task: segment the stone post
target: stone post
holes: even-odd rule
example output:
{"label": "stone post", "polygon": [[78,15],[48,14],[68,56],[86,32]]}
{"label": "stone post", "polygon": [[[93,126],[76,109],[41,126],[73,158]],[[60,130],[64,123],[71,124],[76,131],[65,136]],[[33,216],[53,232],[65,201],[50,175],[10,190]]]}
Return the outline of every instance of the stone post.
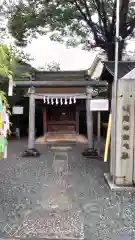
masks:
{"label": "stone post", "polygon": [[33,87],[30,88],[29,97],[29,124],[28,139],[28,149],[31,149],[35,147],[35,97],[34,99],[35,88]]}
{"label": "stone post", "polygon": [[94,147],[94,146],[93,142],[94,144],[93,128],[93,113],[90,109],[90,102],[92,98],[92,93],[93,89],[91,87],[87,87],[86,92],[87,92],[86,107],[87,123],[87,130],[88,144],[88,148],[84,150],[82,154],[84,155],[82,156],[93,158],[97,158],[99,157],[97,151]]}
{"label": "stone post", "polygon": [[[133,185],[135,181],[134,177],[135,175],[135,170],[134,165],[135,167],[134,158],[134,152],[135,146],[134,142],[135,130],[135,95],[134,91],[135,87],[135,80],[131,81],[130,79],[124,79],[124,78],[119,80],[118,84],[117,101],[117,114],[116,123],[112,122],[114,123],[112,124],[116,124],[116,138],[114,139],[113,133],[113,129],[112,130],[112,136],[113,140],[111,146],[111,155],[110,172],[110,176],[105,175],[108,182],[112,190],[113,189],[118,188],[116,187],[122,188]],[[116,142],[116,150],[113,146],[115,140]],[[113,179],[113,181],[111,184],[111,179]],[[111,111],[114,111],[113,107]]]}
{"label": "stone post", "polygon": [[135,110],[134,106],[135,98],[134,89],[135,85],[134,81],[121,79],[119,82],[118,87],[118,93],[117,100],[118,98],[117,116],[117,120],[116,124],[117,128],[116,141],[116,159],[112,160],[116,160],[115,167],[115,174],[114,172],[116,186],[117,185],[121,185],[123,186],[128,185],[128,186],[133,184],[133,180],[134,158],[134,135]]}
{"label": "stone post", "polygon": [[28,139],[28,146],[27,151],[26,149],[22,155],[22,157],[36,157],[40,156],[40,153],[36,150],[35,145],[35,95],[34,97],[35,92],[35,88],[33,87],[31,87],[29,91],[29,122]]}
{"label": "stone post", "polygon": [[88,144],[88,148],[91,149],[93,148],[93,114],[90,110],[90,101],[92,97],[92,88],[88,87],[87,86],[86,92],[87,90],[87,95],[86,106],[87,122],[87,130]]}

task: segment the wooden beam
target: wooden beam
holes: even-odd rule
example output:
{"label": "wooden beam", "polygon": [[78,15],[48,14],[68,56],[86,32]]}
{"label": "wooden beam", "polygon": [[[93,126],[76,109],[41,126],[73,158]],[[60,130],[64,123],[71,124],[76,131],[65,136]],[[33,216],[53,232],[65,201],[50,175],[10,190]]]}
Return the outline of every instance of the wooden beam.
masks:
{"label": "wooden beam", "polygon": [[101,87],[106,87],[108,85],[107,82],[103,81],[96,81],[98,80],[93,81],[89,80],[90,81],[16,81],[14,82],[16,87],[18,86],[18,87],[22,86],[23,87],[33,87],[31,86],[36,87],[55,87],[53,88],[58,87],[81,87],[85,86],[98,87],[98,86]]}

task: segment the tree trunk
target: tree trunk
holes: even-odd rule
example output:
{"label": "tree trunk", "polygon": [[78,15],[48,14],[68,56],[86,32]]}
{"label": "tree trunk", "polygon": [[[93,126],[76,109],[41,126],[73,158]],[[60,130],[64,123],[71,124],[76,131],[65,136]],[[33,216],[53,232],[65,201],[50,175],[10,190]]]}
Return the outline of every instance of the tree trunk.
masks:
{"label": "tree trunk", "polygon": [[[115,61],[115,43],[112,43],[110,46],[108,43],[108,46],[106,50],[107,54],[107,57],[108,61]],[[124,43],[122,40],[120,43],[119,41],[119,45],[118,60],[121,61],[122,60],[122,56],[124,48]]]}
{"label": "tree trunk", "polygon": [[108,61],[114,61],[115,59],[115,44],[112,44],[108,46],[107,49],[107,57]]}

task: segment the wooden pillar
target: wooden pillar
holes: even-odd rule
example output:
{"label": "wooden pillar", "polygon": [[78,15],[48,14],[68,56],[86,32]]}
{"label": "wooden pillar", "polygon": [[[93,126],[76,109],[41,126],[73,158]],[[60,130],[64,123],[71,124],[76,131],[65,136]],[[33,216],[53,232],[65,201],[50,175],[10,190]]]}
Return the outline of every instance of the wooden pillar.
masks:
{"label": "wooden pillar", "polygon": [[43,113],[43,123],[44,135],[47,133],[47,121],[46,108],[44,108]]}
{"label": "wooden pillar", "polygon": [[35,97],[34,99],[35,88],[33,87],[30,88],[29,97],[29,124],[28,139],[28,149],[31,149],[35,147]]}
{"label": "wooden pillar", "polygon": [[77,106],[76,108],[76,133],[80,134],[79,133],[79,110]]}
{"label": "wooden pillar", "polygon": [[88,87],[87,87],[86,91],[87,93],[86,106],[87,122],[87,130],[88,144],[88,148],[91,149],[93,148],[93,114],[90,110],[90,101],[92,97],[92,88]]}

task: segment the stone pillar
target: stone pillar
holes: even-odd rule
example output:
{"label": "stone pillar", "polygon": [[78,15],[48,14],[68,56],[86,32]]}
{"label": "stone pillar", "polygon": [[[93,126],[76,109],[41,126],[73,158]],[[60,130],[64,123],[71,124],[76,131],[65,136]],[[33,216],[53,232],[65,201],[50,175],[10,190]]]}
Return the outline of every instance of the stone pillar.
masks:
{"label": "stone pillar", "polygon": [[116,141],[116,152],[114,152],[113,143],[111,146],[111,167],[110,174],[113,176],[115,184],[121,186],[130,186],[132,185],[134,180],[133,177],[134,171],[133,173],[134,167],[134,146],[135,124],[135,95],[134,91],[135,87],[135,81],[133,82],[128,79],[128,80],[121,79],[118,83],[117,107],[117,114],[116,129],[117,127],[116,134],[116,139],[113,140]]}
{"label": "stone pillar", "polygon": [[22,155],[22,157],[36,157],[40,156],[40,153],[36,150],[35,145],[35,98],[34,96],[35,92],[35,88],[33,87],[31,87],[29,93],[29,122],[28,139],[28,146],[27,150],[24,151]]}
{"label": "stone pillar", "polygon": [[87,88],[86,92],[87,91],[86,109],[87,119],[87,130],[88,144],[88,148],[91,149],[93,148],[93,114],[90,110],[90,101],[92,97],[92,88],[88,87]]}
{"label": "stone pillar", "polygon": [[31,87],[30,89],[29,96],[29,124],[28,139],[28,149],[31,149],[35,147],[35,97],[34,99],[35,88]]}
{"label": "stone pillar", "polygon": [[87,92],[86,107],[87,123],[87,130],[88,144],[88,148],[84,150],[82,154],[84,155],[82,156],[93,158],[98,158],[98,154],[96,149],[94,149],[93,142],[94,142],[93,129],[93,114],[91,110],[90,112],[90,102],[92,98],[92,93],[93,89],[89,87],[88,86],[86,90]]}
{"label": "stone pillar", "polygon": [[112,93],[111,108],[111,113],[112,111],[111,118],[112,118],[111,123],[112,121],[111,126],[111,135],[110,150],[110,173],[113,178],[114,178],[115,170],[116,159],[115,154],[116,154],[114,149],[115,147],[114,148],[115,143],[115,139],[114,138],[115,134],[114,133],[115,129],[115,125],[114,112],[115,111],[113,97],[114,99],[114,89],[113,91],[114,86],[112,84]]}

